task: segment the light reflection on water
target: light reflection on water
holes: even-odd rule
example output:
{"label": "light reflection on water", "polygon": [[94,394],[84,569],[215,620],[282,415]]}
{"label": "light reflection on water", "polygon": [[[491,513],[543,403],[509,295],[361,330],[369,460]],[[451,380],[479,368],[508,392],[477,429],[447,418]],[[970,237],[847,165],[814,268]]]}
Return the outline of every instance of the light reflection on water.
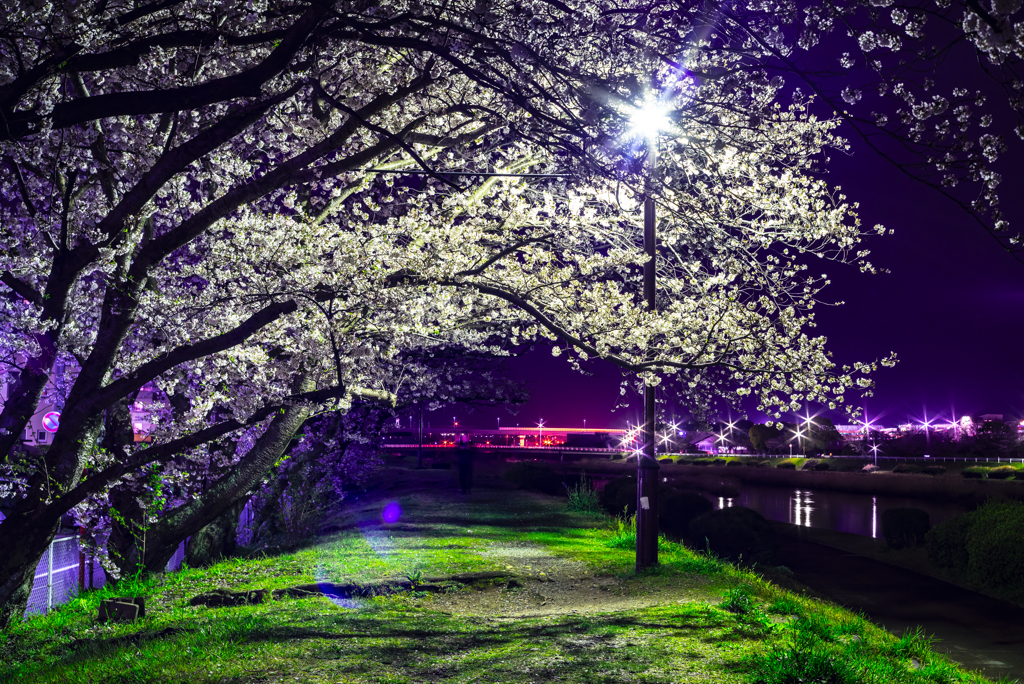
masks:
{"label": "light reflection on water", "polygon": [[759,512],[768,519],[802,526],[829,529],[877,538],[880,532],[880,516],[885,510],[902,507],[918,508],[928,512],[933,526],[964,513],[968,510],[961,506],[905,497],[877,496],[820,490],[796,489],[777,487],[744,486],[737,497],[724,497],[705,494],[717,509],[734,506],[748,507]]}

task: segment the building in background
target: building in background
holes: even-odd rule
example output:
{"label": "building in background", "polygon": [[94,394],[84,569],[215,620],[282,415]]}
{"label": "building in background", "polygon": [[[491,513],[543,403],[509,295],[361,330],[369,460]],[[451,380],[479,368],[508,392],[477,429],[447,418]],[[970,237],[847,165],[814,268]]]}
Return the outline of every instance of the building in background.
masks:
{"label": "building in background", "polygon": [[[66,364],[62,361],[57,361],[49,377],[35,412],[23,432],[22,439],[24,444],[32,446],[43,446],[52,443],[54,434],[58,431],[60,415],[64,408],[68,392],[76,379],[80,369],[76,364]],[[149,441],[154,420],[153,414],[154,390],[153,384],[146,384],[138,393],[130,408],[135,441]],[[0,364],[0,411],[6,402],[9,390],[19,379],[21,371],[18,367],[19,359],[13,364]]]}

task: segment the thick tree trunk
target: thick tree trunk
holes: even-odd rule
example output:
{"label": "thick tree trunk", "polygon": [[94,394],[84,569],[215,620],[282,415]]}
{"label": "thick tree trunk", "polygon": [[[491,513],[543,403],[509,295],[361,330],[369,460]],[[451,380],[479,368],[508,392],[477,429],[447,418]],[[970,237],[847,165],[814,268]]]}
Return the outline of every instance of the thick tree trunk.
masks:
{"label": "thick tree trunk", "polygon": [[[284,452],[292,438],[311,414],[308,405],[292,405],[276,416],[259,440],[239,462],[197,496],[184,505],[166,512],[145,531],[144,551],[140,539],[118,550],[118,563],[122,570],[134,572],[140,565],[145,573],[161,573],[179,545],[185,538],[196,534],[203,528],[221,516],[240,499],[253,489],[274,463]],[[298,392],[308,391],[310,383],[305,377],[298,382]]]}
{"label": "thick tree trunk", "polygon": [[200,567],[209,565],[233,554],[237,546],[237,527],[240,514],[251,496],[247,495],[234,503],[219,517],[205,526],[192,536],[188,543],[185,556],[185,561],[189,567]]}
{"label": "thick tree trunk", "polygon": [[0,630],[4,630],[22,619],[32,588],[36,568],[58,529],[60,518],[35,520],[23,511],[15,510],[5,519],[0,531],[0,574]]}
{"label": "thick tree trunk", "polygon": [[[35,570],[59,528],[61,517],[67,511],[64,507],[47,504],[48,495],[67,490],[70,482],[47,478],[45,471],[40,478],[37,472],[30,480],[29,496],[16,501],[12,511],[0,524],[0,631],[22,618],[31,592]],[[85,430],[82,444],[94,443],[99,430],[99,420]],[[76,477],[82,477],[80,469]],[[37,481],[37,486],[30,486]]]}

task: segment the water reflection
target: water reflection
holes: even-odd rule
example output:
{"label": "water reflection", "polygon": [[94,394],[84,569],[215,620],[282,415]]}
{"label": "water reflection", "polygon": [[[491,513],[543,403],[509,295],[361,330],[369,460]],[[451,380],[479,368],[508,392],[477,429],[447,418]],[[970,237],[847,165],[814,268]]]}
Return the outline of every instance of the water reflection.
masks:
{"label": "water reflection", "polygon": [[811,527],[811,514],[814,502],[810,491],[796,490],[793,500],[793,509],[794,515],[790,517],[789,523],[793,524]]}
{"label": "water reflection", "polygon": [[872,497],[872,538],[877,538],[877,497]]}
{"label": "water reflection", "polygon": [[880,531],[880,516],[886,510],[899,507],[911,507],[925,510],[929,513],[931,524],[935,525],[966,512],[964,507],[952,504],[945,504],[906,497],[877,496],[817,490],[745,486],[737,497],[714,496],[704,493],[718,509],[735,506],[742,506],[756,510],[769,519],[802,526],[829,529],[877,538]]}

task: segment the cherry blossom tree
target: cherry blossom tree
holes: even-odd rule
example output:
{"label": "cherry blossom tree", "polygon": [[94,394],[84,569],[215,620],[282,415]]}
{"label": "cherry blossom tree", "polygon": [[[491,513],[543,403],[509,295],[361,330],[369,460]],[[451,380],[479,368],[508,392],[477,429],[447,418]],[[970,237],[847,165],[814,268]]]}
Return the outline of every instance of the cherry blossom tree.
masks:
{"label": "cherry blossom tree", "polygon": [[[170,2],[6,5],[0,36],[0,154],[8,172],[0,178],[1,346],[19,372],[0,415],[0,451],[11,454],[57,361],[75,369],[55,441],[29,463],[11,514],[0,525],[0,625],[21,615],[36,564],[66,510],[124,479],[144,480],[176,457],[214,449],[223,454],[227,493],[182,508],[173,536],[208,523],[260,479],[312,413],[349,407],[354,398],[393,401],[400,383],[386,363],[401,352],[441,346],[494,353],[543,335],[573,359],[606,358],[648,383],[674,382],[678,391],[753,393],[772,411],[807,401],[839,402],[846,390],[871,383],[831,364],[821,339],[806,335],[824,280],[807,274],[806,254],[856,262],[868,271],[853,204],[813,175],[826,149],[845,145],[803,102],[784,107],[775,100],[783,84],[765,75],[763,48],[691,33],[705,6],[669,11],[638,4],[607,7],[587,2],[378,3],[370,5],[327,2]],[[662,211],[659,304],[650,312],[639,303],[639,201],[646,191],[656,194]],[[169,416],[145,446],[117,438],[117,405],[153,383],[167,400]],[[670,125],[662,139],[657,176],[643,172],[651,146],[630,143],[630,112],[645,101],[660,101]],[[459,182],[493,170],[560,175],[546,178]],[[401,180],[366,172],[370,169],[421,172]]]}
{"label": "cherry blossom tree", "polygon": [[747,64],[756,63],[761,68],[722,74],[741,88],[764,77],[784,80],[794,98],[814,101],[814,111],[835,117],[843,123],[842,133],[861,142],[856,151],[879,157],[958,204],[1009,251],[1021,255],[1024,239],[1000,204],[1000,182],[1009,165],[1006,153],[1019,149],[1024,136],[1024,19],[1018,0],[929,0],[924,2],[897,0],[853,0],[836,2],[719,3],[711,9],[683,1],[649,8],[643,32],[675,43],[661,52],[666,59],[679,54],[699,35],[709,46],[742,50]]}

